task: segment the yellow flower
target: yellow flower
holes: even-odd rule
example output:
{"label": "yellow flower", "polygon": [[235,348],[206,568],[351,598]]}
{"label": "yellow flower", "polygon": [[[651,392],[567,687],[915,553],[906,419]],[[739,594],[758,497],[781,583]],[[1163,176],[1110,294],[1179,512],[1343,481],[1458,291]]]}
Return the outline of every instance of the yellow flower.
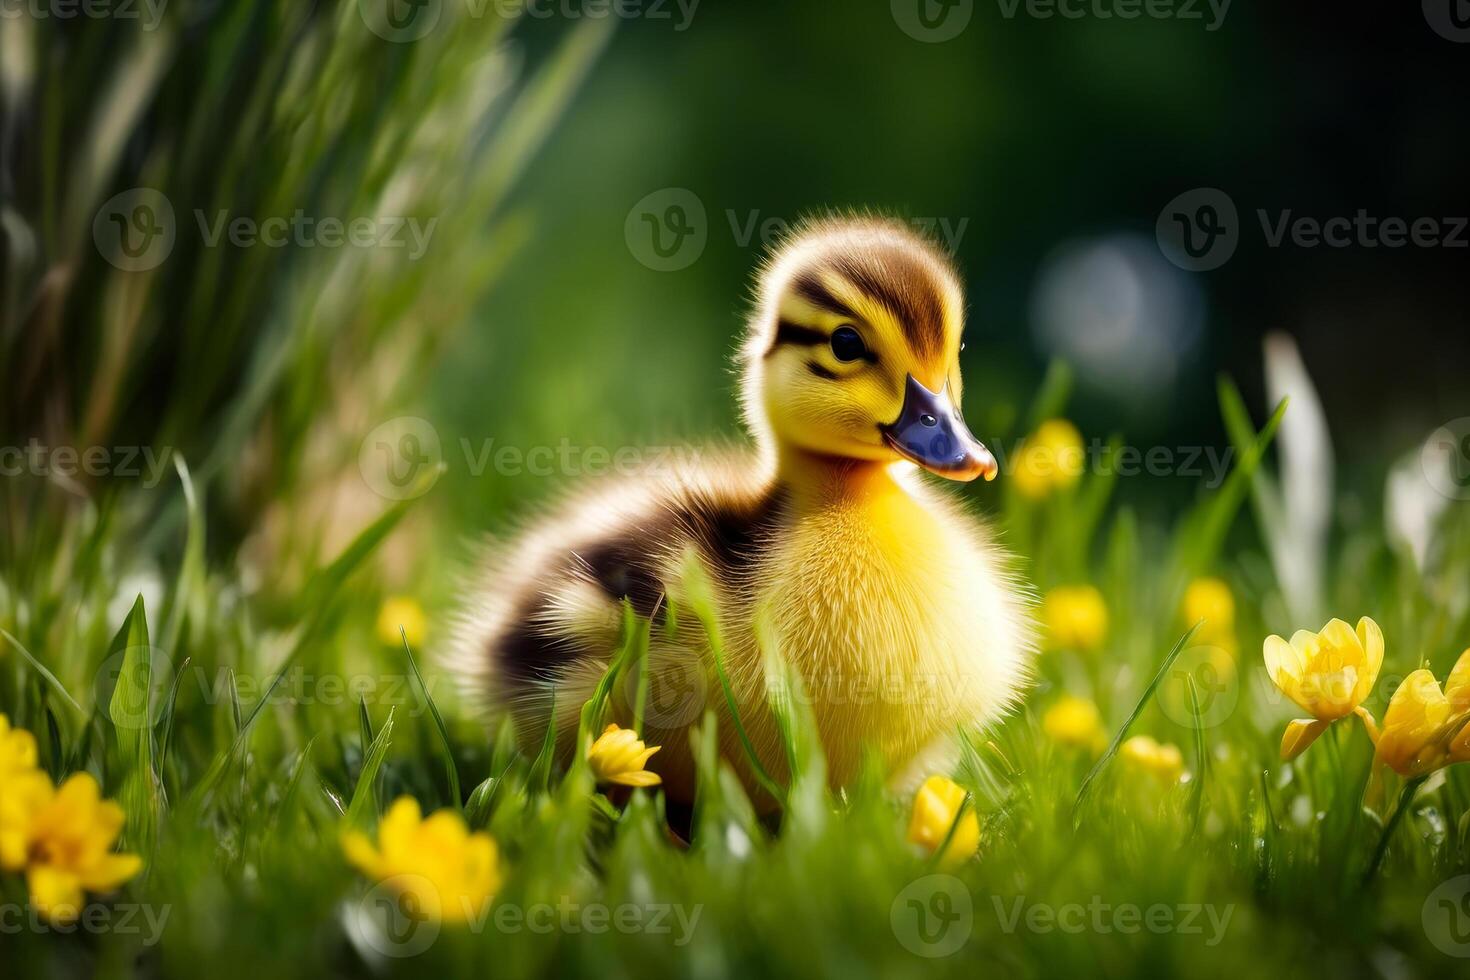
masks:
{"label": "yellow flower", "polygon": [[1273,683],[1313,717],[1290,722],[1284,735],[1281,748],[1282,759],[1290,760],[1307,748],[1331,723],[1357,710],[1375,685],[1384,658],[1384,639],[1381,630],[1371,618],[1362,617],[1355,631],[1340,619],[1333,619],[1318,633],[1302,630],[1295,633],[1289,643],[1276,634],[1266,638],[1263,651],[1266,666]]}
{"label": "yellow flower", "polygon": [[1041,608],[1041,617],[1045,625],[1049,644],[1052,648],[1091,651],[1099,647],[1106,637],[1108,626],[1108,610],[1101,593],[1091,585],[1060,586],[1049,591],[1044,597]]}
{"label": "yellow flower", "polygon": [[1085,461],[1082,437],[1076,427],[1068,420],[1058,418],[1045,421],[1037,429],[1020,447],[1010,477],[1013,484],[1025,497],[1039,500],[1056,490],[1070,487],[1080,479]]}
{"label": "yellow flower", "polygon": [[588,752],[588,759],[592,773],[598,783],[613,783],[636,787],[648,787],[657,785],[662,781],[659,775],[645,768],[651,756],[660,750],[660,746],[647,747],[634,731],[610,724],[593,743]]}
{"label": "yellow flower", "polygon": [[1184,771],[1182,754],[1176,745],[1158,742],[1150,736],[1141,735],[1128,738],[1120,748],[1119,753],[1126,763],[1152,776],[1165,786],[1172,786],[1180,780]]}
{"label": "yellow flower", "polygon": [[1431,671],[1421,668],[1410,673],[1391,697],[1381,728],[1373,724],[1370,716],[1363,712],[1362,717],[1375,746],[1375,760],[1407,778],[1425,775],[1455,762],[1470,761],[1470,649],[1461,654],[1442,691]]}
{"label": "yellow flower", "polygon": [[1099,711],[1094,703],[1086,699],[1068,695],[1061,698],[1046,711],[1042,720],[1043,730],[1049,738],[1063,746],[1087,749],[1095,753],[1102,748],[1106,740]]}
{"label": "yellow flower", "polygon": [[76,773],[55,789],[43,772],[29,771],[7,776],[0,799],[0,869],[26,874],[32,904],[45,919],[63,924],[77,919],[86,892],[109,892],[137,874],[143,864],[137,855],[111,852],[125,822],[124,812],[115,802],[102,799],[99,786],[89,773]]}
{"label": "yellow flower", "polygon": [[955,820],[965,800],[966,791],[952,780],[940,775],[934,775],[927,778],[915,795],[907,839],[932,854],[942,846],[954,825],[954,833],[940,860],[941,866],[951,868],[963,863],[977,852],[979,844],[979,822],[973,806],[967,808],[956,826]]}
{"label": "yellow flower", "polygon": [[1204,621],[1195,637],[1204,642],[1228,648],[1233,647],[1235,619],[1235,601],[1228,585],[1222,579],[1211,577],[1202,577],[1191,582],[1186,590],[1181,605],[1182,618],[1189,625]]}
{"label": "yellow flower", "polygon": [[389,646],[399,646],[403,641],[400,631],[400,626],[406,635],[410,647],[417,649],[422,645],[427,631],[427,619],[419,602],[411,597],[401,596],[390,596],[383,601],[376,622],[376,633],[382,643]]}
{"label": "yellow flower", "polygon": [[416,899],[416,910],[438,921],[463,922],[481,913],[484,905],[499,889],[503,881],[495,841],[484,831],[470,832],[459,813],[445,808],[424,819],[418,802],[408,795],[397,798],[379,823],[377,847],[360,831],[348,831],[341,842],[348,861],[368,876],[384,883],[398,893]]}
{"label": "yellow flower", "polygon": [[0,786],[4,786],[12,775],[34,769],[37,764],[37,748],[35,740],[31,733],[22,729],[12,729],[7,716],[0,712]]}

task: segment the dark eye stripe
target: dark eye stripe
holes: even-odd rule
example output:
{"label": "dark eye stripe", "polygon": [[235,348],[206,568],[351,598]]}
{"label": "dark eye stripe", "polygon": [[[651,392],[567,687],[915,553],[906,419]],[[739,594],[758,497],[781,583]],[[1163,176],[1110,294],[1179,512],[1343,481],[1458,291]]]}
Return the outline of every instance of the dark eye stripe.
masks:
{"label": "dark eye stripe", "polygon": [[768,354],[778,346],[785,344],[804,346],[814,346],[828,343],[828,335],[820,330],[782,319],[778,321],[777,327],[774,339]]}
{"label": "dark eye stripe", "polygon": [[820,378],[827,380],[837,380],[837,375],[814,361],[807,361],[807,367],[810,372]]}

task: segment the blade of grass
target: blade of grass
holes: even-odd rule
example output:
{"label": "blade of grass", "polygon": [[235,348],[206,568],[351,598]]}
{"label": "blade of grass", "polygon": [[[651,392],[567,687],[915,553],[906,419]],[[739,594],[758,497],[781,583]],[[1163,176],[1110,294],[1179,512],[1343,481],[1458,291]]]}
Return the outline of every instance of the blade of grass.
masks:
{"label": "blade of grass", "polygon": [[69,704],[81,715],[85,717],[87,713],[82,707],[69,693],[53,673],[49,670],[36,658],[14,636],[4,629],[0,627],[0,634],[19,652],[22,657],[61,698]]}
{"label": "blade of grass", "polygon": [[286,787],[282,794],[280,802],[272,815],[270,823],[272,827],[279,827],[283,817],[295,807],[300,788],[304,775],[310,766],[310,756],[318,736],[314,734],[308,741],[306,745],[298,754]]}
{"label": "blade of grass", "polygon": [[153,732],[150,716],[152,680],[152,650],[149,641],[143,597],[139,595],[110,645],[106,662],[110,662],[120,653],[122,658],[117,681],[110,700],[108,714],[113,723],[123,775],[121,798],[128,818],[127,831],[129,839],[139,851],[149,852],[155,837],[159,799],[153,759]]}
{"label": "blade of grass", "polygon": [[1362,884],[1365,888],[1372,883],[1387,852],[1393,833],[1407,812],[1417,791],[1429,777],[1425,775],[1408,779],[1402,789],[1393,813],[1385,824],[1370,862],[1366,869],[1362,879]]}
{"label": "blade of grass", "polygon": [[1194,838],[1198,833],[1202,821],[1205,797],[1204,792],[1208,769],[1208,757],[1201,712],[1196,683],[1192,675],[1187,675],[1186,678],[1194,727],[1196,763],[1196,777],[1191,790],[1191,822],[1189,837]]}
{"label": "blade of grass", "polygon": [[974,806],[974,793],[966,791],[959,807],[947,830],[944,838],[939,847],[935,849],[928,862],[931,869],[936,869],[942,864],[949,849],[967,812]]}
{"label": "blade of grass", "polygon": [[700,622],[709,641],[712,660],[731,719],[755,779],[764,789],[785,806],[786,792],[769,774],[756,752],[743,723],[739,707],[723,663],[723,643],[712,591],[702,564],[691,550],[685,557],[683,572],[683,583],[689,598],[689,604],[696,618]]}
{"label": "blade of grass", "polygon": [[344,818],[347,825],[355,828],[363,826],[366,812],[371,805],[375,808],[376,794],[376,781],[392,740],[395,708],[390,708],[388,716],[364,757],[362,767]]}
{"label": "blade of grass", "polygon": [[227,668],[227,682],[230,699],[230,703],[235,730],[237,734],[243,731],[244,723],[244,717],[240,700],[239,691],[236,674],[233,668]]}
{"label": "blade of grass", "polygon": [[45,718],[48,738],[48,770],[54,782],[60,782],[62,777],[62,769],[64,762],[61,733],[57,720],[44,690],[42,694],[43,701],[42,706]]}
{"label": "blade of grass", "polygon": [[429,709],[438,741],[442,760],[444,764],[453,806],[457,808],[462,806],[461,786],[457,769],[453,756],[447,727],[442,716],[423,679],[412,653],[406,634],[406,630],[400,625],[400,633],[406,657],[413,677]]}
{"label": "blade of grass", "polygon": [[173,603],[166,618],[163,649],[171,653],[177,650],[186,620],[190,601],[202,583],[204,568],[205,529],[200,502],[187,465],[181,453],[173,452],[172,459],[185,497],[186,527],[184,556],[181,562],[173,594]]}
{"label": "blade of grass", "polygon": [[185,657],[178,671],[175,672],[165,704],[161,728],[162,734],[157,762],[157,771],[161,782],[172,745],[172,738],[177,702],[182,678],[189,668],[191,661],[190,657]]}
{"label": "blade of grass", "polygon": [[310,612],[307,622],[284,661],[244,720],[242,734],[247,730],[279,685],[314,638],[345,581],[364,559],[371,554],[401,521],[408,511],[446,468],[442,462],[426,473],[422,474],[407,499],[399,501],[389,508],[366,528],[324,569],[317,574],[306,587],[304,605]]}
{"label": "blade of grass", "polygon": [[471,832],[488,826],[497,779],[493,776],[487,778],[472,790],[464,808],[466,822]]}
{"label": "blade of grass", "polygon": [[548,721],[540,750],[532,766],[528,782],[528,788],[544,794],[549,786],[551,769],[555,752],[557,736],[556,691],[552,689],[548,714]]}
{"label": "blade of grass", "polygon": [[1073,825],[1077,826],[1082,806],[1096,778],[1116,754],[1131,727],[1153,696],[1173,663],[1202,624],[1197,623],[1181,636],[1167,656],[1137,703],[1112,740],[1107,749],[1085,776],[1072,807]]}
{"label": "blade of grass", "polygon": [[360,695],[359,702],[359,711],[358,715],[361,749],[364,759],[374,738],[370,716],[366,704],[365,695]]}

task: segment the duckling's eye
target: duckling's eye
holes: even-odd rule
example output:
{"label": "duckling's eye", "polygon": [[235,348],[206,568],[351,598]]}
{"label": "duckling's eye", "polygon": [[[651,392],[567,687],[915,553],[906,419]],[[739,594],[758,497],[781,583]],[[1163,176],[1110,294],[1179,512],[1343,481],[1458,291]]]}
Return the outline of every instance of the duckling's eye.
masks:
{"label": "duckling's eye", "polygon": [[864,357],[867,353],[867,349],[859,333],[853,328],[849,326],[842,326],[833,332],[830,339],[830,343],[833,354],[839,361],[850,362]]}

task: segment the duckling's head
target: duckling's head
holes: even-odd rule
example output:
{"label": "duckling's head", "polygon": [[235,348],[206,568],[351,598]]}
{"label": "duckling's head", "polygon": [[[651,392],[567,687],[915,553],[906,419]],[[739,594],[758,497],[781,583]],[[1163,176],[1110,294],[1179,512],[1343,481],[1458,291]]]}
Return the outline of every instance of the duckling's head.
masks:
{"label": "duckling's head", "polygon": [[823,456],[883,462],[907,459],[935,473],[960,481],[996,475],[995,457],[969,431],[960,412],[962,385],[959,364],[963,323],[963,294],[950,261],[932,244],[897,222],[872,218],[831,218],[805,223],[776,249],[761,269],[754,312],[743,350],[743,405],[749,425],[780,448],[792,448]]}

